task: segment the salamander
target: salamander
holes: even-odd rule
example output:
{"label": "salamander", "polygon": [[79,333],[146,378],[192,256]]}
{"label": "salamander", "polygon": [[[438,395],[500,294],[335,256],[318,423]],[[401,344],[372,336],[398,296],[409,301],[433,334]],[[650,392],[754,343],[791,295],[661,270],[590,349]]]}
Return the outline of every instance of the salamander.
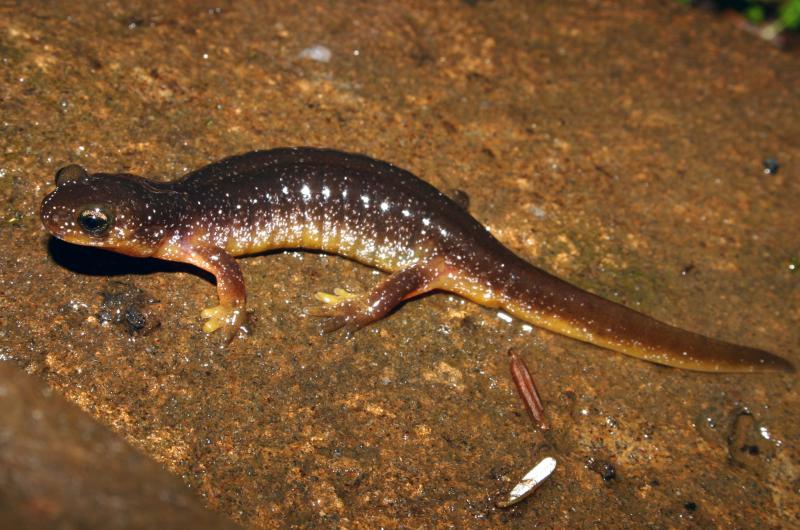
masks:
{"label": "salamander", "polygon": [[382,318],[403,301],[433,290],[449,291],[489,308],[500,308],[525,322],[583,341],[655,363],[697,371],[726,372],[795,371],[791,362],[766,351],[721,341],[663,323],[631,309],[578,288],[526,262],[500,243],[487,229],[451,198],[404,169],[365,156],[326,149],[303,147],[257,151],[222,159],[171,182],[158,182],[130,174],[89,173],[78,165],[65,166],[56,173],[56,188],[42,200],[41,220],[52,235],[71,243],[105,248],[122,254],[189,263],[216,276],[219,304],[201,312],[207,333],[220,329],[231,339],[246,320],[246,283],[234,257],[275,249],[302,248],[342,255],[390,274],[368,292],[357,296],[342,290],[316,295],[325,304],[316,314],[324,319],[326,329],[356,329]]}

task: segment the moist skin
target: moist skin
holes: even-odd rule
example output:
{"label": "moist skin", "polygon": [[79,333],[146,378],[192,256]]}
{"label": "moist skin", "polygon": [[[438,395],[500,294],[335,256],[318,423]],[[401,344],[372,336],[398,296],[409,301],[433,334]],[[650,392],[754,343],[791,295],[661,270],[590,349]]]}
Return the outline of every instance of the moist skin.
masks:
{"label": "moist skin", "polygon": [[380,319],[404,300],[432,290],[447,290],[487,307],[500,308],[526,322],[580,340],[655,363],[694,370],[716,372],[794,371],[791,362],[763,350],[728,343],[671,326],[571,285],[525,262],[500,243],[460,205],[408,171],[366,156],[316,148],[283,148],[229,157],[194,171],[171,183],[158,183],[130,174],[89,174],[80,166],[67,166],[57,172],[57,188],[42,201],[41,221],[54,236],[76,244],[100,247],[132,256],[148,256],[196,265],[216,276],[219,305],[203,310],[205,332],[220,330],[229,341],[244,322],[246,303],[245,283],[234,257],[283,248],[307,248],[341,255],[390,273],[369,292],[358,296],[340,290],[316,295],[326,306],[315,314],[326,319],[326,329],[348,328],[353,330]]}

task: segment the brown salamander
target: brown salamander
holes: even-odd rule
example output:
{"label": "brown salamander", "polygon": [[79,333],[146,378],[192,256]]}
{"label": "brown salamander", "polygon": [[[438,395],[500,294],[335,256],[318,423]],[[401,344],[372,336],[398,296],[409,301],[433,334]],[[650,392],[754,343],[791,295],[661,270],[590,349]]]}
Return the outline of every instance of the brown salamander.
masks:
{"label": "brown salamander", "polygon": [[765,351],[720,341],[674,327],[575,287],[529,264],[507,249],[461,206],[408,171],[365,156],[315,148],[282,148],[230,157],[192,172],[175,182],[159,183],[129,174],[89,174],[80,166],[70,165],[56,172],[56,189],[42,200],[41,219],[52,235],[72,243],[100,247],[133,256],[153,257],[196,265],[216,276],[219,304],[202,312],[207,333],[222,327],[230,339],[244,322],[246,301],[244,280],[234,257],[282,248],[304,248],[339,254],[391,274],[370,291],[358,297],[341,290],[316,296],[326,304],[327,329],[358,328],[383,317],[404,300],[432,290],[450,291],[487,307],[498,307],[529,323],[586,342],[660,364],[701,371],[742,372],[795,369],[789,361]]}

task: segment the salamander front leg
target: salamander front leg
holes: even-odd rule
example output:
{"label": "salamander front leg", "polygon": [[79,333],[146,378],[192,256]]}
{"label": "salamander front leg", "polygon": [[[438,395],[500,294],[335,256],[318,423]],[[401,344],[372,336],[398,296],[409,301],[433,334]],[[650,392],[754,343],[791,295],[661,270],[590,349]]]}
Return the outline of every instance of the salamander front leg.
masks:
{"label": "salamander front leg", "polygon": [[434,281],[442,272],[439,263],[425,262],[392,274],[381,282],[368,293],[358,296],[341,289],[335,289],[334,294],[319,292],[315,294],[316,298],[328,305],[309,312],[313,316],[323,317],[323,329],[328,332],[344,328],[349,332],[355,331],[366,325],[382,318],[404,300],[421,294],[434,288]]}
{"label": "salamander front leg", "polygon": [[246,297],[244,281],[240,268],[232,256],[222,249],[215,247],[200,247],[190,246],[184,249],[180,261],[186,261],[214,275],[216,279],[219,305],[205,309],[201,313],[202,318],[207,319],[203,326],[203,331],[210,334],[218,329],[222,330],[224,344],[228,343],[233,339],[240,327],[244,324],[246,313]]}

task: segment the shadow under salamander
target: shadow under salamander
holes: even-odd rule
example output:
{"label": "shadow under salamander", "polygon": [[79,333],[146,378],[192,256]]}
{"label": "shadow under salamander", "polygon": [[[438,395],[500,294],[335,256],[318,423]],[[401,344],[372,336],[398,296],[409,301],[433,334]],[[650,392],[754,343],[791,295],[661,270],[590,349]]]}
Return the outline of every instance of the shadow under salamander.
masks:
{"label": "shadow under salamander", "polygon": [[131,257],[111,251],[98,248],[76,245],[65,242],[54,237],[49,237],[47,244],[48,253],[58,265],[78,274],[97,276],[143,275],[158,272],[183,272],[195,275],[213,284],[217,283],[213,275],[189,264],[167,261],[154,258],[145,258]]}

